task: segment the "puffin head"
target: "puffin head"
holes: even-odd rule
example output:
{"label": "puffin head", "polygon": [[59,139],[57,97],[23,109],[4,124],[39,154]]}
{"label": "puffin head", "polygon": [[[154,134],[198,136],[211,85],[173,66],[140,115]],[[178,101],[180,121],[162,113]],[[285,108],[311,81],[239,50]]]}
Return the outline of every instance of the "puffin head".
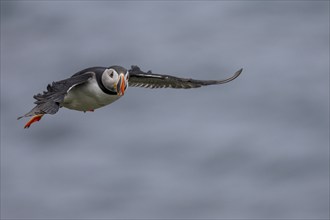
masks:
{"label": "puffin head", "polygon": [[128,71],[124,68],[120,66],[111,66],[105,70],[102,75],[101,79],[103,84],[105,88],[113,92],[116,92],[119,96],[124,95],[124,93],[128,85],[128,81],[129,75]]}

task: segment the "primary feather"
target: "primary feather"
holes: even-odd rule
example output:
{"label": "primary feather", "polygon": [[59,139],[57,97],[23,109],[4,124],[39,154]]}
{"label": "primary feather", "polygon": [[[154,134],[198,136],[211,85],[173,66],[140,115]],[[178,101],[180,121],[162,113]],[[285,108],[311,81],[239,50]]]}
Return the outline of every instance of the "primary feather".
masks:
{"label": "primary feather", "polygon": [[154,88],[166,88],[185,89],[196,88],[204,86],[227,83],[231,81],[238,77],[242,73],[242,69],[238,70],[232,77],[222,80],[199,80],[188,78],[181,78],[169,75],[163,74],[155,74],[150,71],[146,72],[141,71],[138,66],[132,66],[129,72],[130,77],[129,80],[129,86],[135,87]]}

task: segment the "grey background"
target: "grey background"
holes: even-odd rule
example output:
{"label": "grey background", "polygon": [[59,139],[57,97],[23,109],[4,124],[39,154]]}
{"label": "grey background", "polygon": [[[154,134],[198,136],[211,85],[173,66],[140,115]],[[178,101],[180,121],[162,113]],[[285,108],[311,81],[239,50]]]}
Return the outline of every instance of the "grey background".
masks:
{"label": "grey background", "polygon": [[[1,218],[277,218],[327,218],[329,214],[329,1],[323,1],[217,1],[198,2],[106,1],[1,1]],[[221,79],[229,76],[240,68],[244,68],[242,75],[232,83],[192,90],[155,90],[130,87],[124,97],[111,105],[91,113],[84,113],[62,109],[56,115],[45,117],[29,129],[22,129],[27,119],[17,121],[16,117],[25,113],[34,106],[32,95],[43,91],[48,83],[63,79],[84,68],[91,66],[109,66],[115,64],[127,67],[135,63],[145,70],[201,79]]]}

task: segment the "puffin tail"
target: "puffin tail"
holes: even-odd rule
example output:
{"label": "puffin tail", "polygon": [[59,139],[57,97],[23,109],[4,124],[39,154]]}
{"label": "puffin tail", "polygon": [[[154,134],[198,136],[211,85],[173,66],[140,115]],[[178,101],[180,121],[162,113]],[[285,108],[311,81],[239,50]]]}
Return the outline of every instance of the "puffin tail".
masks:
{"label": "puffin tail", "polygon": [[58,103],[54,102],[46,102],[38,104],[33,108],[33,109],[24,115],[21,116],[16,119],[18,120],[24,117],[32,117],[26,124],[24,127],[25,128],[29,128],[31,124],[38,121],[46,114],[54,114],[58,111],[60,107]]}
{"label": "puffin tail", "polygon": [[60,106],[57,102],[51,102],[47,101],[49,102],[44,102],[36,105],[33,109],[24,115],[21,116],[16,119],[18,120],[24,117],[29,117],[37,115],[50,114],[54,114],[59,110]]}
{"label": "puffin tail", "polygon": [[37,115],[37,111],[36,111],[38,106],[35,107],[30,111],[27,113],[23,115],[18,117],[17,120],[19,120],[24,117],[30,117],[36,115]]}
{"label": "puffin tail", "polygon": [[38,121],[43,117],[45,113],[40,113],[38,106],[37,104],[37,106],[33,108],[30,112],[26,113],[26,114],[19,117],[16,119],[18,120],[24,117],[29,117],[33,116],[32,117],[25,125],[24,128],[29,128],[33,123]]}

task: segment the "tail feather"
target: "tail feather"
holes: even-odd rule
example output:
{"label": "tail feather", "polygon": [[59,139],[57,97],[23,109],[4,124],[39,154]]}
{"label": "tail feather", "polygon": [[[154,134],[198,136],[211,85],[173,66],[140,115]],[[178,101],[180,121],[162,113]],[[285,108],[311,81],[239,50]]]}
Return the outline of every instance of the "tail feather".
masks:
{"label": "tail feather", "polygon": [[29,117],[42,114],[54,114],[58,111],[60,107],[58,103],[56,102],[49,102],[51,101],[43,103],[37,105],[30,111],[24,115],[21,116],[16,119],[18,120],[24,117]]}

